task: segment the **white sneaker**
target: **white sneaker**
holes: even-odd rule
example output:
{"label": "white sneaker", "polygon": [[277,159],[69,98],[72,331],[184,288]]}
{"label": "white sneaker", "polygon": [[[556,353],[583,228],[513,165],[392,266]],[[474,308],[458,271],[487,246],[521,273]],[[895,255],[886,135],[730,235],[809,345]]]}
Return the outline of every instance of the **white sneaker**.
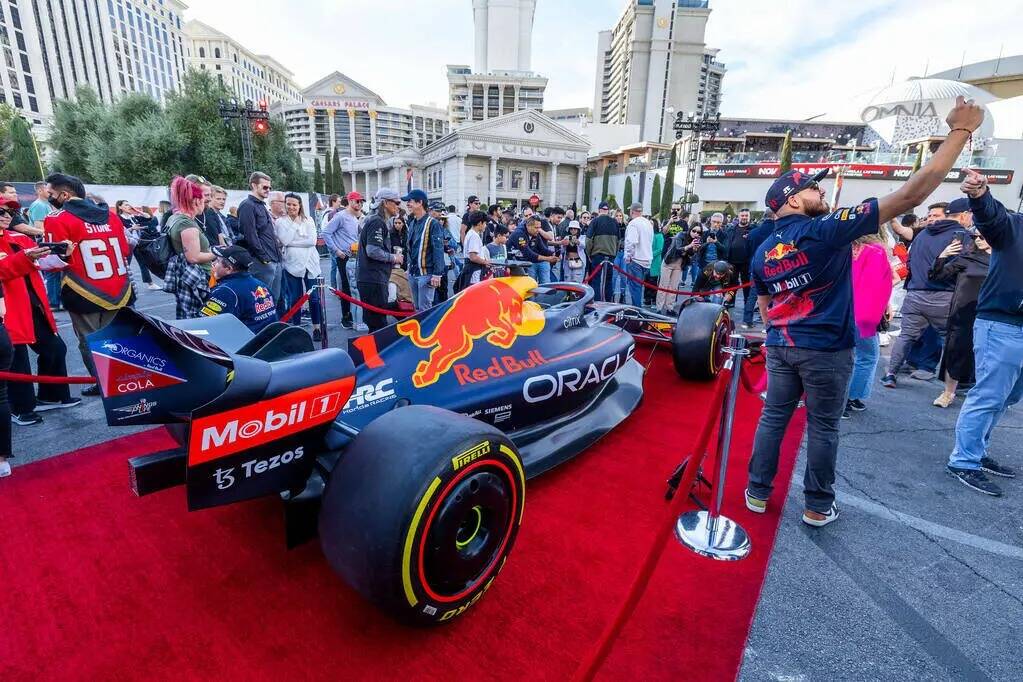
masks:
{"label": "white sneaker", "polygon": [[12,475],[12,469],[9,462],[5,461],[0,464],[0,478],[6,477]]}
{"label": "white sneaker", "polygon": [[151,290],[163,290],[163,287],[160,285],[155,283],[151,283],[147,285],[147,288]]}
{"label": "white sneaker", "polygon": [[355,331],[360,332],[368,332],[368,326],[364,323],[360,322],[355,325]]}
{"label": "white sneaker", "polygon": [[806,524],[815,527],[823,527],[837,520],[839,516],[839,511],[837,506],[834,502],[826,513],[822,513],[806,509],[802,516],[802,521]]}

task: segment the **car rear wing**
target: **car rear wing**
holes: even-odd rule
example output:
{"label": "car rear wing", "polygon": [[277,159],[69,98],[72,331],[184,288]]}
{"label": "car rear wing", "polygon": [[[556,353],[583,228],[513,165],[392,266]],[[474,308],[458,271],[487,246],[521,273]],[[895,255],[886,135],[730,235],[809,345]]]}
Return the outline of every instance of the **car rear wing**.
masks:
{"label": "car rear wing", "polygon": [[129,461],[133,488],[139,496],[185,483],[189,509],[203,509],[283,491],[300,492],[305,486],[315,460],[325,449],[324,434],[350,398],[355,382],[352,360],[342,349],[314,350],[310,336],[303,329],[277,322],[255,336],[230,314],[171,323],[124,308],[106,328],[88,336],[110,425],[167,424],[181,447]]}

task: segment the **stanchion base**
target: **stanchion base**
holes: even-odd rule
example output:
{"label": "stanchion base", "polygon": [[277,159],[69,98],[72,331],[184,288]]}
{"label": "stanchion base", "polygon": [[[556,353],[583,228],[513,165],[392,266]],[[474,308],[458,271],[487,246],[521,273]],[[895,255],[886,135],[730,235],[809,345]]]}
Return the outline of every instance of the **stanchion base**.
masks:
{"label": "stanchion base", "polygon": [[709,511],[687,511],[679,517],[675,527],[675,536],[682,545],[703,556],[717,560],[728,561],[738,560],[746,557],[751,550],[751,543],[748,535],[742,527],[727,517],[717,516],[713,538],[708,529]]}

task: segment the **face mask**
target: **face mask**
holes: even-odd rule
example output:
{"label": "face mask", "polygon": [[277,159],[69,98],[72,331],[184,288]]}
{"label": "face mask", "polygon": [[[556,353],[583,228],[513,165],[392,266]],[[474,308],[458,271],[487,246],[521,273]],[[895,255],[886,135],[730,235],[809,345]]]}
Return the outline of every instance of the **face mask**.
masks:
{"label": "face mask", "polygon": [[61,209],[64,203],[58,199],[52,196],[48,197],[48,203],[52,206],[57,209]]}

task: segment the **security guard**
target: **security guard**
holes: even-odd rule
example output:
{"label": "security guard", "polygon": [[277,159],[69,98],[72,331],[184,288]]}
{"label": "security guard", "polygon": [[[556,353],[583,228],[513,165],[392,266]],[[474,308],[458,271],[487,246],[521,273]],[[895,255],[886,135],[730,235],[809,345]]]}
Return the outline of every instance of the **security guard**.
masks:
{"label": "security guard", "polygon": [[271,292],[265,284],[249,273],[249,269],[254,260],[248,250],[240,246],[217,247],[211,249],[217,257],[213,262],[212,269],[218,283],[211,292],[201,311],[202,315],[213,316],[220,314],[233,314],[255,334],[271,323],[277,320],[277,313]]}

